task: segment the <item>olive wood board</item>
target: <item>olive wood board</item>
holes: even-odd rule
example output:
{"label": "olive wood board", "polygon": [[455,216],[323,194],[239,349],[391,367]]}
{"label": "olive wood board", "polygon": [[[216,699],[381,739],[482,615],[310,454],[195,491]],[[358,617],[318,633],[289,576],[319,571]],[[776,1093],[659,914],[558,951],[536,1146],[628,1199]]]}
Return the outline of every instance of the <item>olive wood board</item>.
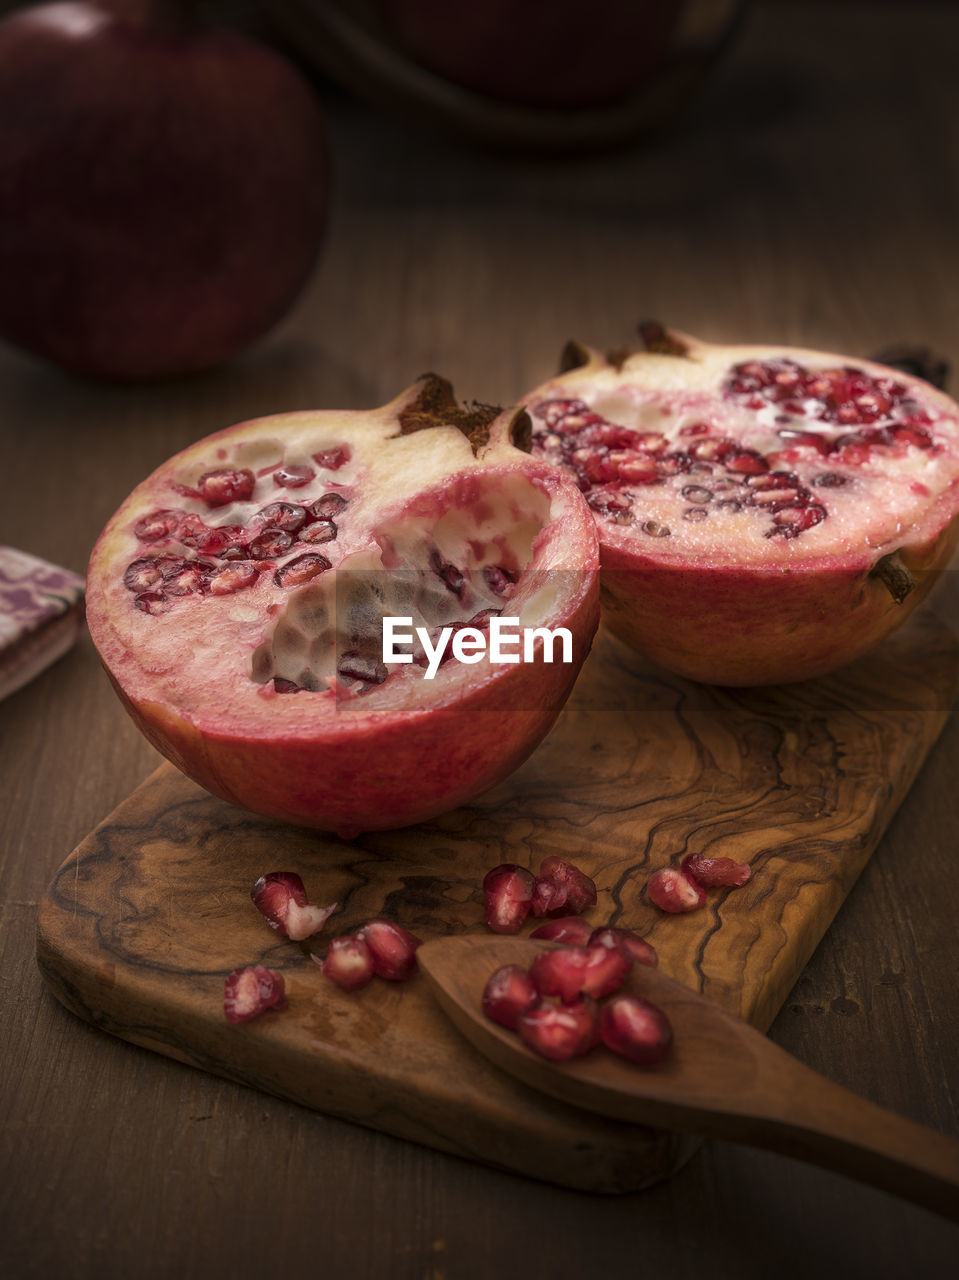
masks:
{"label": "olive wood board", "polygon": [[[208,795],[170,765],[162,765],[69,855],[39,906],[38,963],[54,994],[71,1010],[109,1033],[192,1065],[323,1112],[498,1167],[583,1190],[619,1192],[639,1189],[675,1171],[695,1148],[697,1139],[603,1118],[537,1092],[494,1067],[473,1049],[441,1012],[421,974],[404,984],[376,979],[359,993],[344,994],[324,977],[308,953],[377,915],[396,920],[424,940],[446,934],[485,933],[482,880],[501,861],[537,867],[552,852],[574,861],[596,879],[600,897],[589,918],[635,928],[656,946],[662,970],[765,1031],[872,852],[952,710],[959,657],[953,636],[927,609],[865,659],[821,680],[763,690],[729,691],[695,685],[651,667],[602,631],[554,730],[513,777],[473,803],[415,828],[364,835],[350,841],[254,816]],[[649,872],[693,852],[750,861],[754,876],[743,889],[710,891],[705,909],[667,916],[647,902],[643,890]],[[340,903],[323,932],[304,945],[271,932],[249,898],[254,880],[272,869],[297,871],[315,904]],[[290,1007],[233,1025],[223,1017],[223,978],[235,967],[260,963],[284,973]]]}

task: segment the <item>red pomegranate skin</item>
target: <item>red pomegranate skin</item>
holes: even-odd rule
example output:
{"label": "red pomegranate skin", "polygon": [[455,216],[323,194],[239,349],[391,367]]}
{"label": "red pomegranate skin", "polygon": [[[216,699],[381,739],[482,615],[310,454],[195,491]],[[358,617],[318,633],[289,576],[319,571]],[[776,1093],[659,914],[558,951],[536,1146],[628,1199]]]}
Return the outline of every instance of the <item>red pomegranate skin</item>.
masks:
{"label": "red pomegranate skin", "polygon": [[[108,524],[91,555],[87,600],[89,630],[118,694],[147,739],[190,778],[230,803],[285,821],[349,835],[419,823],[470,801],[505,778],[527,757],[554,723],[588,653],[599,618],[597,540],[590,511],[565,476],[496,439],[476,458],[461,432],[444,427],[398,438],[396,414],[413,390],[379,411],[280,415],[221,431],[169,460],[131,494]],[[572,661],[470,666],[450,660],[428,681],[416,665],[401,666],[380,685],[357,695],[323,675],[312,690],[276,693],[269,680],[255,681],[256,660],[291,609],[335,579],[335,570],[402,543],[411,527],[412,555],[450,511],[481,528],[497,504],[518,512],[534,568],[542,569],[558,605],[547,625],[568,627],[572,634]],[[200,474],[267,440],[274,451],[295,438],[302,458],[330,438],[350,441],[351,461],[333,472],[321,470],[313,483],[318,493],[339,482],[350,501],[337,518],[337,539],[322,545],[334,568],[303,586],[278,585],[272,560],[253,585],[219,598],[201,591],[175,597],[164,616],[141,613],[124,581],[125,566],[144,552],[134,532],[144,515],[178,501],[209,520],[256,529],[255,513],[278,496],[270,473],[258,475],[256,492],[239,507],[202,508],[201,499],[183,499],[175,486],[184,479],[194,487]],[[529,599],[541,580],[520,577],[509,607]],[[462,549],[496,543],[498,525],[480,539],[463,534]],[[315,492],[299,487],[285,497],[309,503]],[[538,534],[530,523],[530,510],[543,522]]]}
{"label": "red pomegranate skin", "polygon": [[[835,516],[793,538],[769,537],[769,525],[746,543],[731,522],[728,543],[705,554],[685,549],[679,538],[642,535],[643,504],[664,491],[663,483],[626,485],[637,515],[619,523],[596,511],[601,547],[601,598],[604,625],[625,643],[665,669],[702,683],[738,687],[789,683],[828,674],[863,655],[902,624],[922,602],[948,564],[959,541],[959,405],[922,381],[864,360],[798,348],[709,344],[672,332],[677,352],[642,351],[617,355],[612,364],[591,348],[577,348],[586,362],[523,397],[535,415],[537,405],[570,396],[595,408],[596,395],[642,398],[654,427],[670,417],[674,399],[685,407],[686,418],[719,416],[712,437],[727,435],[718,387],[729,369],[741,361],[786,359],[834,368],[848,362],[868,377],[896,380],[932,415],[935,445],[905,457],[906,467],[934,467],[933,476],[916,469],[916,494],[907,494],[907,514],[898,519],[893,498],[872,479],[881,450],[868,457],[860,473],[841,450],[824,455],[780,441],[781,458],[770,454],[771,467],[806,469],[804,474],[845,468],[849,482],[840,492],[856,497],[841,521]],[[909,594],[897,599],[881,576],[887,557],[908,574]],[[828,510],[836,504],[836,490],[806,490]],[[676,510],[667,519],[675,532],[684,528]],[[897,482],[902,492],[913,473],[908,471]],[[672,439],[669,448],[688,447],[689,441]],[[588,480],[580,483],[591,499]]]}
{"label": "red pomegranate skin", "polygon": [[210,27],[162,28],[148,17],[114,15],[85,3],[44,5],[14,13],[0,28],[0,337],[77,374],[119,379],[159,378],[214,367],[260,338],[288,311],[311,271],[322,237],[329,185],[325,129],[315,98],[305,81],[285,59],[238,34]]}
{"label": "red pomegranate skin", "polygon": [[587,15],[578,0],[485,0],[481,4],[457,5],[444,0],[374,0],[397,47],[429,71],[480,95],[520,105],[553,109],[608,105],[634,95],[667,57],[671,39],[683,7],[682,0],[604,0],[599,17]]}

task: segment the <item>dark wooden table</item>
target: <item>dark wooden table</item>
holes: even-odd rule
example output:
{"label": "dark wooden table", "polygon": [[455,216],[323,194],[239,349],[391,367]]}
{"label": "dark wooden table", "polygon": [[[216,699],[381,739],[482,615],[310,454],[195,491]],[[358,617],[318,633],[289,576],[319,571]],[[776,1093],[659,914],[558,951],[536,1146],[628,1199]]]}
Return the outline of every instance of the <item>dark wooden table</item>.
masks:
{"label": "dark wooden table", "polygon": [[[162,386],[123,388],[78,383],[6,348],[0,352],[0,427],[4,441],[0,539],[82,572],[95,535],[123,496],[152,466],[191,440],[243,417],[301,407],[375,406],[430,367],[453,378],[460,396],[507,402],[548,374],[567,335],[618,346],[640,316],[654,315],[712,340],[776,339],[867,354],[893,339],[920,339],[959,361],[959,12],[953,6],[784,4],[757,7],[737,49],[688,117],[655,144],[582,159],[549,162],[478,152],[401,124],[335,93],[328,102],[337,191],[324,256],[302,305],[267,341],[225,371]],[[55,869],[78,841],[152,770],[158,758],[126,720],[85,637],[65,660],[0,706],[0,1001],[0,1268],[11,1277],[248,1277],[278,1274],[401,1278],[622,1277],[942,1277],[955,1274],[959,1230],[922,1210],[787,1159],[711,1143],[668,1183],[622,1198],[590,1197],[475,1166],[239,1088],[102,1035],[65,1012],[44,989],[33,959],[36,905]],[[772,1037],[813,1067],[878,1102],[955,1135],[959,1072],[957,788],[959,717],[954,717],[886,837],[773,1026]],[[931,606],[956,624],[959,588],[948,580]]]}

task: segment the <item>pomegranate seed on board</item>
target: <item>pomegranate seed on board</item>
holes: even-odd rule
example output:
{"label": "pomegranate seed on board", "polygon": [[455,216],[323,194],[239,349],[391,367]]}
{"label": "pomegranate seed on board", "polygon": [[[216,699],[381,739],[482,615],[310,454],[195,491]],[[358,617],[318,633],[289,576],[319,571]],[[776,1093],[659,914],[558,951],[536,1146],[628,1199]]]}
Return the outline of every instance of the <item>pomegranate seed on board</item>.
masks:
{"label": "pomegranate seed on board", "polygon": [[515,1031],[519,1016],[539,1001],[539,994],[528,971],[520,965],[513,964],[500,967],[492,974],[485,987],[482,999],[482,1008],[488,1018],[510,1029]]}
{"label": "pomegranate seed on board", "polygon": [[284,980],[282,974],[258,965],[235,969],[226,977],[224,993],[224,1010],[227,1020],[236,1023],[249,1020],[270,1009],[282,1010],[287,1007]]}
{"label": "pomegranate seed on board", "polygon": [[415,972],[417,965],[415,953],[420,944],[420,939],[395,923],[384,919],[375,919],[366,923],[359,932],[372,954],[374,972],[378,976],[391,981],[405,981]]}
{"label": "pomegranate seed on board", "polygon": [[302,879],[295,872],[273,872],[258,878],[251,891],[251,898],[266,920],[270,927],[283,936],[295,941],[301,941],[316,934],[322,929],[330,915],[337,909],[338,903],[323,908],[310,905]]}
{"label": "pomegranate seed on board", "polygon": [[614,1052],[637,1064],[649,1066],[662,1062],[669,1053],[673,1037],[672,1027],[665,1012],[658,1006],[640,997],[619,993],[605,1003],[600,1010],[600,1032],[603,1043]]}
{"label": "pomegranate seed on board", "polygon": [[647,893],[651,902],[662,910],[671,913],[683,913],[695,910],[704,906],[706,902],[706,894],[702,887],[679,868],[665,867],[653,873],[647,884]]}
{"label": "pomegranate seed on board", "polygon": [[514,864],[505,863],[494,868],[486,874],[483,885],[486,910],[486,924],[495,932],[504,934],[517,932],[530,912],[535,889],[535,879],[529,871]]}
{"label": "pomegranate seed on board", "polygon": [[315,956],[313,958],[328,979],[343,990],[351,992],[365,987],[375,976],[373,952],[361,932],[335,938],[330,942],[325,959],[321,960]]}
{"label": "pomegranate seed on board", "polygon": [[710,858],[700,854],[692,854],[684,858],[681,865],[685,874],[704,888],[715,887],[740,887],[748,882],[751,877],[751,868],[748,864],[736,862],[728,857]]}
{"label": "pomegranate seed on board", "polygon": [[572,914],[579,914],[595,904],[597,900],[597,892],[595,882],[577,867],[557,856],[549,856],[543,860],[539,873],[540,877],[552,881],[566,889],[566,902]]}

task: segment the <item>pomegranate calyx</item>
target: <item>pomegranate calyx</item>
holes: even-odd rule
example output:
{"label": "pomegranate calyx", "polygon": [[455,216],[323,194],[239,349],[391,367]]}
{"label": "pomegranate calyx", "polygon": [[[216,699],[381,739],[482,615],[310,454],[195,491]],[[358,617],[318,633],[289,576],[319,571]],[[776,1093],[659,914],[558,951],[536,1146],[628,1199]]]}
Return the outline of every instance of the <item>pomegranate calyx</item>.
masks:
{"label": "pomegranate calyx", "polygon": [[638,323],[637,330],[643,342],[645,350],[652,353],[680,357],[689,357],[689,346],[680,336],[669,330],[660,322],[656,320],[645,320]]}
{"label": "pomegranate calyx", "polygon": [[903,561],[898,551],[882,557],[871,570],[870,576],[881,582],[897,605],[903,604],[916,585],[916,581]]}
{"label": "pomegranate calyx", "polygon": [[[419,393],[399,412],[400,435],[408,435],[421,430],[454,425],[468,440],[475,457],[489,444],[491,426],[503,412],[501,407],[474,401],[467,405],[456,400],[451,382],[439,375],[428,373],[422,377],[417,385]],[[531,451],[532,425],[525,409],[516,409],[507,425],[507,435],[513,445],[527,453]]]}

